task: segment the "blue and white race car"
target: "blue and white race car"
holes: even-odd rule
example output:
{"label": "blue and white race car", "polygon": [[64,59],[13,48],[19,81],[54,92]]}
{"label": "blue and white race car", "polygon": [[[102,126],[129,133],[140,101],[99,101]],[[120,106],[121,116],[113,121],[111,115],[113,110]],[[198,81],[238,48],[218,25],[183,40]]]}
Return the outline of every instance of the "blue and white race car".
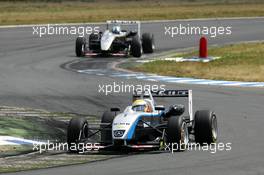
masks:
{"label": "blue and white race car", "polygon": [[[160,149],[166,143],[174,143],[183,146],[187,145],[192,137],[194,141],[201,144],[205,143],[210,144],[216,142],[218,133],[217,128],[217,120],[216,115],[213,111],[207,110],[198,110],[193,117],[192,98],[192,90],[165,90],[155,92],[147,91],[142,93],[135,92],[133,95],[133,101],[132,105],[126,107],[122,113],[119,108],[110,108],[112,109],[103,113],[99,127],[95,128],[89,126],[88,121],[84,118],[72,118],[69,124],[67,139],[69,145],[88,142],[91,137],[100,132],[100,144],[95,145],[101,149],[118,149],[122,148],[141,149]],[[188,114],[184,116],[185,110],[185,106],[182,104],[174,104],[166,109],[165,106],[157,105],[154,98],[166,98],[164,97],[187,98],[188,100]]]}

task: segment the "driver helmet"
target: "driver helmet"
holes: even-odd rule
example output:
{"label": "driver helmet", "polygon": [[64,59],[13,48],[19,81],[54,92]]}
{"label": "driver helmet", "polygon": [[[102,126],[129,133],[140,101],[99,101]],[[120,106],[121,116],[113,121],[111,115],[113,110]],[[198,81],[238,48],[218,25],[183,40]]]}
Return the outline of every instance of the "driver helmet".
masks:
{"label": "driver helmet", "polygon": [[142,99],[137,99],[139,100],[135,100],[132,105],[132,110],[138,112],[151,112],[151,108],[149,104],[144,100]]}
{"label": "driver helmet", "polygon": [[121,31],[121,27],[119,26],[113,26],[112,31],[112,33],[117,34],[119,34]]}

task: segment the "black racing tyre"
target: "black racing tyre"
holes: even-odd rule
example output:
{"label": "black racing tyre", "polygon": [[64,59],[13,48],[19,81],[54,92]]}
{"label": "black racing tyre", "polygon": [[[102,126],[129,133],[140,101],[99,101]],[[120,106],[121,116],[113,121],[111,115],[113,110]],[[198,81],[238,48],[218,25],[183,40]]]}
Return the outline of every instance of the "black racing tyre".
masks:
{"label": "black racing tyre", "polygon": [[155,48],[154,37],[154,35],[149,33],[143,33],[142,36],[142,44],[143,52],[146,53],[153,53]]}
{"label": "black racing tyre", "polygon": [[99,38],[99,34],[91,33],[89,36],[89,42],[92,41],[100,39]]}
{"label": "black racing tyre", "polygon": [[138,36],[137,35],[133,37],[131,43],[131,49],[130,47],[131,55],[134,57],[141,57],[142,53],[142,50],[140,41]]}
{"label": "black racing tyre", "polygon": [[[89,49],[92,50],[96,50],[100,49],[100,34],[97,34],[93,33],[89,35]],[[93,44],[97,43],[96,46]]]}
{"label": "black racing tyre", "polygon": [[194,125],[195,139],[196,142],[202,144],[206,143],[208,144],[215,143],[217,140],[218,135],[217,120],[215,113],[209,110],[200,110],[195,113],[195,121]]}
{"label": "black racing tyre", "polygon": [[85,55],[86,43],[86,38],[82,37],[77,37],[76,42],[75,52],[77,57],[80,57]]}
{"label": "black racing tyre", "polygon": [[107,111],[106,110],[103,114],[102,118],[101,119],[101,123],[107,123],[111,124],[109,126],[103,125],[101,125],[101,142],[106,143],[112,143],[112,123],[114,119],[115,116],[113,112]]}
{"label": "black racing tyre", "polygon": [[72,151],[71,146],[76,146],[77,148],[77,144],[83,139],[88,138],[89,127],[88,124],[87,120],[85,118],[75,117],[70,120],[67,131],[67,142],[69,147],[69,151],[74,152],[78,151],[77,149],[73,150]]}
{"label": "black racing tyre", "polygon": [[173,142],[174,146],[174,149],[178,151],[184,151],[189,141],[189,136],[187,123],[184,120],[182,116],[172,116],[168,119],[167,130],[167,142],[172,144]]}

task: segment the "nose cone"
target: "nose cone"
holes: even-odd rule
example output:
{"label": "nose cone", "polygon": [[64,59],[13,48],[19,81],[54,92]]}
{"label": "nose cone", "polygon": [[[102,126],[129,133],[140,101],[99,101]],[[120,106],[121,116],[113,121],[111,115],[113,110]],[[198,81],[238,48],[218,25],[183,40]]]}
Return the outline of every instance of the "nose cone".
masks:
{"label": "nose cone", "polygon": [[106,30],[103,34],[101,40],[101,50],[103,51],[107,51],[109,50],[111,46],[113,41],[114,41],[115,37],[115,35],[110,32],[108,31],[110,30]]}
{"label": "nose cone", "polygon": [[[130,138],[127,137],[131,137],[131,133],[133,133],[135,128],[137,119],[137,115],[132,113],[126,114],[122,113],[115,117],[114,121],[113,122],[112,133],[113,139],[121,139],[125,140]],[[120,134],[121,133],[123,134]]]}

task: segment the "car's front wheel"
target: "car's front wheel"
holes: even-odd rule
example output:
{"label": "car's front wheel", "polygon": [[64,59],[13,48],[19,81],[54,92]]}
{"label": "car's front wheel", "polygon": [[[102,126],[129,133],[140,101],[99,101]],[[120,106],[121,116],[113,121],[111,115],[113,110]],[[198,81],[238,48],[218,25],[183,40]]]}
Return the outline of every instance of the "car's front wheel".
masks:
{"label": "car's front wheel", "polygon": [[112,123],[114,119],[115,116],[113,112],[107,111],[106,110],[103,114],[102,118],[101,119],[101,123],[102,123],[100,127],[101,127],[101,142],[105,143],[106,144],[112,143]]}
{"label": "car's front wheel", "polygon": [[86,38],[82,37],[78,37],[76,40],[75,48],[75,52],[77,57],[80,57],[85,55],[86,43]]}
{"label": "car's front wheel", "polygon": [[82,140],[89,137],[88,136],[89,128],[87,120],[85,118],[75,117],[70,120],[67,131],[67,139],[68,147],[70,152],[77,152],[79,147],[78,143]]}

